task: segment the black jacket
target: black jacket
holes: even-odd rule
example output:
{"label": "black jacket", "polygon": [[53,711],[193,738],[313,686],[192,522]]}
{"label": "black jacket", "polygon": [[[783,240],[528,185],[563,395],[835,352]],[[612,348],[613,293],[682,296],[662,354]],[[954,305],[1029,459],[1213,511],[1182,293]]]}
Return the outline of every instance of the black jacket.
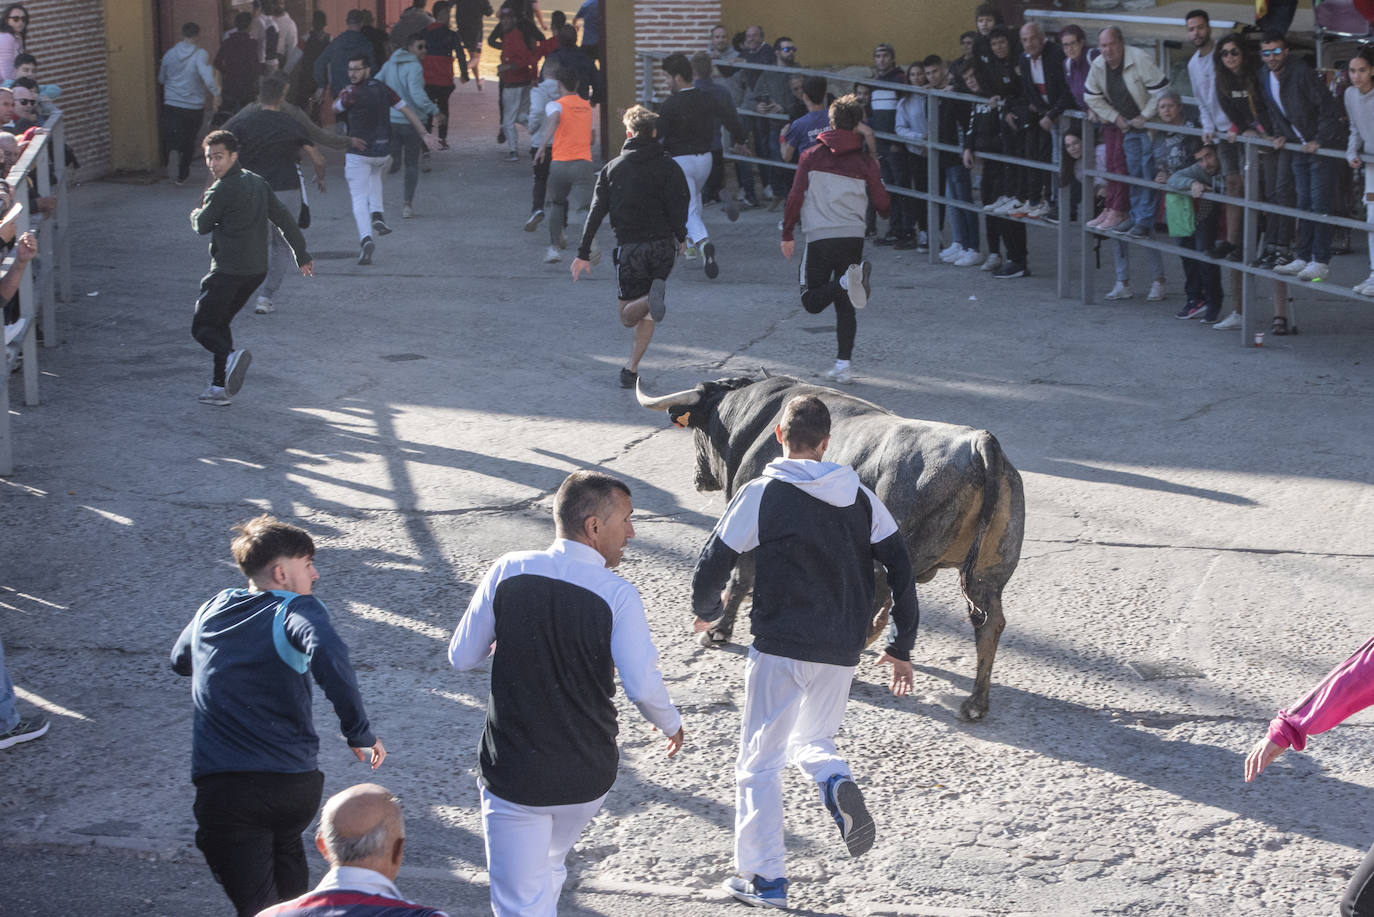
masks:
{"label": "black jacket", "polygon": [[989,99],[971,106],[964,134],[964,148],[979,153],[995,153],[999,154],[1003,152],[1003,107],[995,106]]}
{"label": "black jacket", "polygon": [[745,134],[735,109],[716,94],[692,88],[676,91],[662,102],[660,109],[659,132],[665,150],[669,156],[689,155],[710,152],[713,138],[717,137],[721,124],[727,129],[737,144],[745,141]]}
{"label": "black jacket", "polygon": [[[1023,54],[1020,62],[1021,90],[1021,116],[1024,124],[1028,120],[1037,121],[1046,116],[1056,121],[1064,111],[1077,108],[1065,75],[1065,55],[1057,44],[1046,41],[1041,54],[1044,70],[1046,103],[1033,80],[1029,56]],[[1029,120],[1023,116],[1026,112],[1033,116]]]}
{"label": "black jacket", "polygon": [[1323,147],[1343,148],[1346,137],[1340,121],[1341,105],[1328,90],[1323,80],[1306,62],[1294,56],[1290,53],[1283,69],[1278,75],[1283,110],[1272,96],[1267,68],[1259,73],[1258,77],[1267,105],[1272,133],[1293,142],[1309,142],[1316,140]]}
{"label": "black jacket", "polygon": [[683,242],[686,238],[686,224],[690,194],[683,171],[665,152],[657,140],[632,137],[626,143],[620,155],[605,165],[598,173],[590,209],[578,249],[578,258],[589,261],[592,242],[603,219],[609,214],[618,244],[645,242],[668,238]]}

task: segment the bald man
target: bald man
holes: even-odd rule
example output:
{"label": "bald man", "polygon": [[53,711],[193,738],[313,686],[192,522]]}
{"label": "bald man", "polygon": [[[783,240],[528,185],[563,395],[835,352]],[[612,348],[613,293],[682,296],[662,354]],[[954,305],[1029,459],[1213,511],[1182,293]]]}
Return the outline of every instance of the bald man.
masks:
{"label": "bald man", "polygon": [[314,890],[293,900],[262,910],[258,917],[438,917],[447,917],[442,911],[413,904],[401,896],[394,883],[402,863],[405,840],[404,820],[398,801],[386,788],[369,782],[345,789],[331,797],[324,805],[315,844],[331,868]]}

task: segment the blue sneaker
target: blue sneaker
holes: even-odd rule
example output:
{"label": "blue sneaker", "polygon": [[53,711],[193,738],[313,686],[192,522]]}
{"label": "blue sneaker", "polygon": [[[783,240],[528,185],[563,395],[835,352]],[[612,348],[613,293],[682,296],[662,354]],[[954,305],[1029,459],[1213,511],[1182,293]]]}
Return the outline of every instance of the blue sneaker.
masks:
{"label": "blue sneaker", "polygon": [[861,792],[849,775],[838,774],[831,777],[821,788],[823,800],[836,823],[851,855],[856,858],[871,849],[876,839],[876,829],[874,821],[867,809]]}
{"label": "blue sneaker", "polygon": [[767,906],[782,909],[787,907],[786,891],[789,881],[785,878],[767,879],[757,876],[750,879],[737,875],[724,881],[721,887],[737,899],[749,905]]}

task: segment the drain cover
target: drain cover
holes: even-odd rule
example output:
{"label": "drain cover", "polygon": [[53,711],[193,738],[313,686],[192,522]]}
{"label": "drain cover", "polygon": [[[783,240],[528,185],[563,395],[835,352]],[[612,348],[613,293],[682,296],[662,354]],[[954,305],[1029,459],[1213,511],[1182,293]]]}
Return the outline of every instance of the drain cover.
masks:
{"label": "drain cover", "polygon": [[424,355],[412,353],[400,353],[380,356],[382,360],[390,362],[401,362],[421,360],[426,359]]}
{"label": "drain cover", "polygon": [[1127,664],[1143,681],[1149,681],[1178,678],[1206,678],[1205,672],[1190,663],[1174,660],[1157,661],[1135,660]]}

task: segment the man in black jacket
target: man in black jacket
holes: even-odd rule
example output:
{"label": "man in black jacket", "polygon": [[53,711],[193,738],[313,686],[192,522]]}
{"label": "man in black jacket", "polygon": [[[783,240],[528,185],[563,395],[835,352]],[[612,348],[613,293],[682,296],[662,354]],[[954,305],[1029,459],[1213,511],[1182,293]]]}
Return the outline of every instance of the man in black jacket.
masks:
{"label": "man in black jacket", "polygon": [[627,111],[622,119],[628,138],[621,155],[605,165],[598,173],[590,209],[571,271],[573,280],[590,271],[593,240],[603,219],[608,215],[618,244],[614,254],[618,285],[618,314],[623,325],[636,331],[630,360],[619,373],[621,387],[635,388],[637,368],[653,336],[655,325],[664,318],[666,282],[678,252],[686,245],[688,208],[692,194],[682,170],[669,158],[656,138],[659,116],[638,104]]}
{"label": "man in black jacket", "polygon": [[[1028,22],[1020,30],[1021,43],[1024,49],[1019,69],[1022,83],[1021,102],[1011,116],[1021,133],[1023,157],[1049,165],[1052,160],[1059,116],[1067,109],[1076,107],[1066,79],[1063,52],[1057,44],[1048,42],[1041,26],[1035,22]],[[1018,195],[1028,206],[1027,217],[1042,218],[1049,214],[1048,193],[1052,172],[1026,167],[1022,172],[1022,186]]]}
{"label": "man in black jacket", "polygon": [[[1261,42],[1263,58],[1268,70],[1261,78],[1274,135],[1273,146],[1280,151],[1289,143],[1301,144],[1300,149],[1292,152],[1291,168],[1296,194],[1296,208],[1324,216],[1330,213],[1333,181],[1331,166],[1334,160],[1315,155],[1320,146],[1339,147],[1343,142],[1339,105],[1322,80],[1305,61],[1292,56],[1283,33],[1267,32]],[[1331,252],[1331,226],[1324,221],[1299,220],[1294,260],[1276,268],[1276,272],[1296,276],[1298,280],[1321,281],[1328,277]]]}
{"label": "man in black jacket", "polygon": [[850,466],[821,461],[830,439],[830,413],[815,395],[798,395],[789,401],[774,432],[784,452],[735,495],[700,556],[692,579],[696,631],[705,631],[723,612],[721,592],[741,554],[754,553],[755,575],[751,627],[755,639],[746,664],[740,752],[737,762],[736,875],[722,884],[726,891],[744,902],[786,908],[781,771],[790,762],[814,781],[852,856],[868,852],[876,837],[876,828],[846,762],[837,752],[832,738],[841,724],[855,666],[867,641],[874,596],[873,561],[883,564],[894,599],[891,616],[897,632],[877,664],[892,664],[891,691],[899,697],[909,693],[913,679],[909,659],[919,617],[909,556],[893,517]]}

